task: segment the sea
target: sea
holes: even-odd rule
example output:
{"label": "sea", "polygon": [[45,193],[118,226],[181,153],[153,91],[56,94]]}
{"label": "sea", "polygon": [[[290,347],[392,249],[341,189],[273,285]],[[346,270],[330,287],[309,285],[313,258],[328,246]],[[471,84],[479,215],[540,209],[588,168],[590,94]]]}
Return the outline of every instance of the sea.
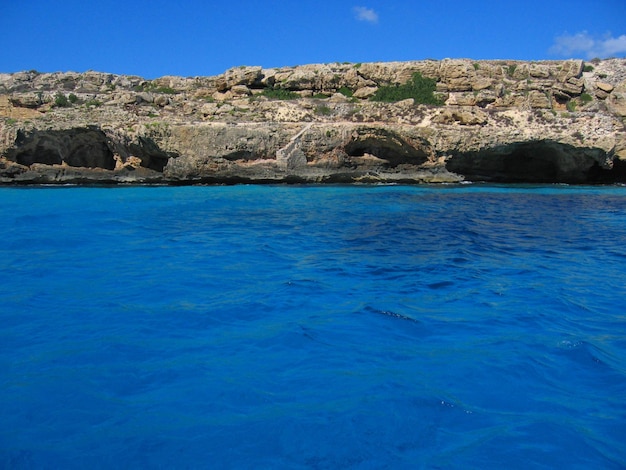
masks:
{"label": "sea", "polygon": [[626,469],[626,186],[510,185],[467,184],[430,186],[372,185],[350,186],[265,185],[164,187],[0,187],[0,468],[7,469],[513,469]]}

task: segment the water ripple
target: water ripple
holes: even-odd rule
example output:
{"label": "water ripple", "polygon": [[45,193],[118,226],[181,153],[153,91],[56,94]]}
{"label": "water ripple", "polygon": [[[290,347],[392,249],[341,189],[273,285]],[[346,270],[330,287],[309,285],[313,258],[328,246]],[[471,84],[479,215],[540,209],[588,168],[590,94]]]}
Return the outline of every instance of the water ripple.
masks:
{"label": "water ripple", "polygon": [[1,189],[0,220],[5,241],[0,248],[0,418],[0,466],[9,468],[182,467],[213,466],[239,468],[377,468],[552,467],[619,468],[625,460],[626,320],[622,307],[626,292],[623,242],[626,238],[626,187],[466,186],[435,187],[365,186],[131,188]]}

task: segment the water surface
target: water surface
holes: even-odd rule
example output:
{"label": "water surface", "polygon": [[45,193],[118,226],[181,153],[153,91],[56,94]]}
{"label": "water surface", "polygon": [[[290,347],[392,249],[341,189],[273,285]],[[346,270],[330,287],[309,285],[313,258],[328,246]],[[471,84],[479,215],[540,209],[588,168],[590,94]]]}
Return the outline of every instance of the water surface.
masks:
{"label": "water surface", "polygon": [[626,187],[508,186],[467,185],[463,186],[278,186],[1,189],[0,301],[0,468],[623,468],[626,464]]}

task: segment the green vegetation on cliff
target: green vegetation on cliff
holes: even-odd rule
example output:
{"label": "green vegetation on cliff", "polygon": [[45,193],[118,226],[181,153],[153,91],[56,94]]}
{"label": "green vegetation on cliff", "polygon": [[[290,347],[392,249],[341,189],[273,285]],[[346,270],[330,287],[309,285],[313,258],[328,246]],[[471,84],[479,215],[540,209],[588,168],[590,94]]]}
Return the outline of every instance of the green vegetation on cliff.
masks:
{"label": "green vegetation on cliff", "polygon": [[436,85],[436,80],[423,77],[419,72],[415,72],[410,81],[402,85],[386,86],[381,86],[371,98],[372,101],[387,102],[395,102],[411,98],[414,98],[416,104],[442,105],[442,100],[435,95]]}
{"label": "green vegetation on cliff", "polygon": [[299,98],[300,96],[296,93],[285,89],[268,87],[264,89],[260,95],[266,97],[270,99],[285,100],[290,100]]}

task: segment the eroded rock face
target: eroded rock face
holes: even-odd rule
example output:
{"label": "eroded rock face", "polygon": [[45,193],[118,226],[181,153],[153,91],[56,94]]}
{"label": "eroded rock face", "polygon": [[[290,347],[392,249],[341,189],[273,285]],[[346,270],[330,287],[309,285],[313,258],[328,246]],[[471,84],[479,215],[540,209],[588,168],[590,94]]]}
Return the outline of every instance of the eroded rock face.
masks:
{"label": "eroded rock face", "polygon": [[[154,80],[94,72],[41,74],[36,72],[0,74],[0,183],[169,183],[173,184],[259,182],[450,182],[469,180],[512,182],[626,182],[626,136],[624,124],[626,96],[626,60],[615,59],[587,64],[580,60],[535,62],[454,60],[360,64],[325,64],[267,69],[260,67],[236,67],[217,77],[162,77]],[[379,88],[408,82],[416,71],[434,80],[443,106],[424,106],[410,99],[395,103],[377,103],[369,100]],[[266,98],[282,93],[291,100]]]}

